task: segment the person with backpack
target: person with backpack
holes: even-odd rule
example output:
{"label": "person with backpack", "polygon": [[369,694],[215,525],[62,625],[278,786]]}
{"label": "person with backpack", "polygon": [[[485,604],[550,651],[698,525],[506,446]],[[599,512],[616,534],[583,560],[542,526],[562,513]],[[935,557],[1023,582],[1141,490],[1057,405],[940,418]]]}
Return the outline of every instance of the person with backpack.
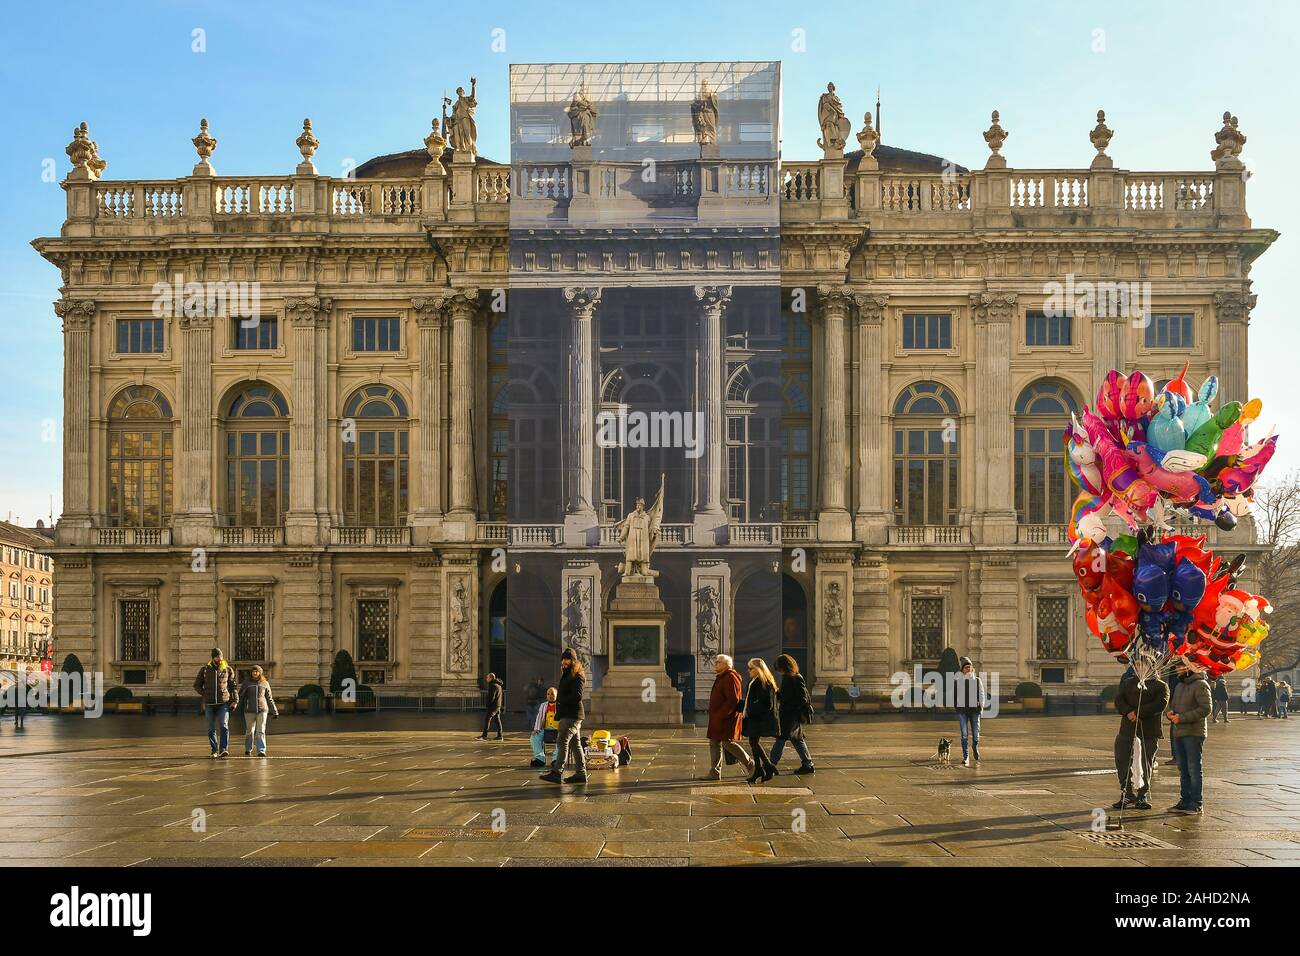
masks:
{"label": "person with backpack", "polygon": [[1215,682],[1212,688],[1212,701],[1213,707],[1211,719],[1211,723],[1216,723],[1221,713],[1225,724],[1228,722],[1229,695],[1225,678],[1221,676]]}
{"label": "person with backpack", "polygon": [[252,756],[256,745],[256,756],[264,759],[267,755],[266,729],[268,716],[278,718],[278,712],[270,686],[261,667],[255,665],[251,670],[249,678],[241,685],[239,693],[240,708],[244,714],[247,728],[245,742],[245,756]]}
{"label": "person with backpack", "polygon": [[748,737],[753,758],[753,770],[747,779],[750,784],[760,781],[766,782],[779,772],[759,743],[762,737],[779,737],[781,733],[777,708],[777,689],[775,680],[762,658],[755,658],[748,661],[747,667],[750,679],[742,712],[742,733]]}
{"label": "person with backpack", "polygon": [[[556,744],[558,732],[557,702],[557,690],[553,687],[545,690],[544,704],[539,707],[534,717],[531,736],[532,755],[531,768],[544,768],[548,766],[545,750],[545,743]],[[559,750],[553,750],[551,763],[555,762]]]}
{"label": "person with backpack", "polygon": [[[545,774],[539,776],[541,780],[553,783],[587,783],[585,751],[581,740],[581,726],[586,714],[583,701],[586,677],[584,669],[575,652],[570,648],[566,648],[561,655],[562,675],[558,684],[556,704],[557,732],[556,754],[552,768]],[[575,756],[577,766],[574,774],[566,779],[561,775],[571,753]]]}
{"label": "person with backpack", "polygon": [[[200,669],[192,686],[202,699],[207,720],[208,739],[210,744],[212,758],[228,758],[229,726],[229,716],[231,709],[237,707],[238,701],[237,674],[224,658],[220,648],[212,647],[210,661]],[[220,724],[220,736],[219,741],[216,727]]]}
{"label": "person with backpack", "polygon": [[799,671],[798,664],[790,655],[782,654],[776,659],[775,666],[781,680],[777,694],[778,702],[780,733],[772,746],[769,758],[773,768],[777,768],[787,742],[791,743],[800,759],[802,765],[793,772],[798,775],[813,774],[815,770],[806,742],[802,725],[811,722],[812,712],[811,696],[804,678]]}
{"label": "person with backpack", "polygon": [[488,673],[485,678],[485,721],[483,730],[478,739],[487,741],[489,731],[495,723],[497,740],[503,740],[501,714],[503,703],[503,686],[493,673]]}

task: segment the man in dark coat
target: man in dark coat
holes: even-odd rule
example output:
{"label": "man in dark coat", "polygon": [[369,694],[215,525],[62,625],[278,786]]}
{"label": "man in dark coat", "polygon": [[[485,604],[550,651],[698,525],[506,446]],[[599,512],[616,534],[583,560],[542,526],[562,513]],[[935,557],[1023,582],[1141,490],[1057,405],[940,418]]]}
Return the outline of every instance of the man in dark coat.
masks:
{"label": "man in dark coat", "polygon": [[710,694],[707,736],[709,740],[710,754],[710,772],[700,779],[719,781],[722,777],[723,753],[727,752],[741,762],[746,776],[753,774],[754,764],[749,755],[737,742],[741,738],[743,697],[741,676],[734,668],[732,657],[720,653],[715,660],[715,680]]}
{"label": "man in dark coat", "polygon": [[478,739],[487,741],[490,728],[495,724],[497,740],[503,740],[501,716],[503,704],[503,686],[492,672],[485,676],[485,718],[484,729]]}
{"label": "man in dark coat", "polygon": [[[229,712],[238,706],[238,683],[235,669],[226,661],[220,648],[212,647],[210,661],[200,669],[193,684],[194,690],[200,695],[204,705],[207,721],[208,737],[213,758],[228,758],[229,722]],[[219,740],[217,730],[219,724],[220,730]]]}
{"label": "man in dark coat", "polygon": [[[1138,664],[1148,674],[1142,682],[1132,667],[1122,677],[1114,703],[1115,708],[1122,717],[1114,745],[1115,764],[1122,787],[1121,800],[1113,805],[1113,810],[1128,807],[1141,810],[1152,809],[1148,799],[1152,769],[1163,733],[1161,718],[1169,702],[1170,689],[1154,669]],[[1141,786],[1132,787],[1132,762],[1135,739],[1141,739],[1143,776]]]}
{"label": "man in dark coat", "polygon": [[1172,734],[1180,772],[1180,800],[1169,810],[1183,814],[1202,815],[1203,789],[1203,751],[1207,735],[1207,719],[1211,714],[1212,705],[1209,685],[1201,671],[1193,667],[1183,658],[1177,658],[1176,665],[1178,679],[1173,690],[1168,715],[1172,725]]}
{"label": "man in dark coat", "polygon": [[[554,783],[587,783],[585,756],[581,736],[581,726],[585,716],[584,698],[586,674],[573,649],[566,648],[561,655],[562,675],[557,685],[556,718],[558,722],[555,764],[548,773],[540,775],[541,780]],[[562,778],[562,771],[570,754],[576,761],[576,772],[567,778]]]}
{"label": "man in dark coat", "polygon": [[1212,688],[1212,712],[1211,723],[1217,722],[1218,717],[1221,713],[1225,724],[1228,722],[1229,694],[1225,678],[1220,676],[1215,682]]}

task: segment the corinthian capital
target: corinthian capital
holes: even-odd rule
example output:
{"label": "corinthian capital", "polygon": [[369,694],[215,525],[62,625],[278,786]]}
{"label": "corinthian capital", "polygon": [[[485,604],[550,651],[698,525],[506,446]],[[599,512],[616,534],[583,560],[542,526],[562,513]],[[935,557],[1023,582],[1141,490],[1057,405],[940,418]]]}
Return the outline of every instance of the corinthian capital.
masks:
{"label": "corinthian capital", "polygon": [[326,323],[329,315],[333,308],[333,303],[331,298],[315,296],[286,298],[284,302],[285,312],[291,323],[297,326],[318,326]]}
{"label": "corinthian capital", "polygon": [[564,301],[568,303],[574,314],[582,318],[590,318],[601,301],[602,289],[598,287],[566,287],[562,290]]}
{"label": "corinthian capital", "polygon": [[94,300],[75,298],[65,296],[53,303],[55,312],[63,321],[63,331],[86,331],[90,329],[93,322],[96,305]]}
{"label": "corinthian capital", "polygon": [[970,304],[973,318],[976,324],[995,323],[1010,323],[1015,316],[1018,298],[1015,293],[986,293],[970,294]]}
{"label": "corinthian capital", "polygon": [[453,287],[438,293],[435,297],[440,304],[440,308],[449,314],[453,320],[459,319],[463,320],[472,318],[478,305],[479,297],[479,289],[472,287]]}
{"label": "corinthian capital", "polygon": [[440,298],[434,297],[415,297],[411,299],[412,308],[415,313],[417,324],[422,327],[435,327],[440,324],[443,310],[443,304]]}
{"label": "corinthian capital", "polygon": [[729,305],[732,295],[732,285],[726,285],[710,286],[698,285],[693,288],[694,297],[701,305],[705,313],[711,315],[715,313],[721,315]]}
{"label": "corinthian capital", "polygon": [[1250,312],[1256,304],[1257,296],[1240,290],[1226,290],[1217,292],[1214,297],[1216,316],[1219,323],[1224,324],[1249,323]]}
{"label": "corinthian capital", "polygon": [[889,297],[885,294],[865,293],[856,293],[854,297],[854,302],[857,307],[862,323],[870,325],[881,325]]}
{"label": "corinthian capital", "polygon": [[835,315],[842,318],[847,314],[850,308],[855,302],[857,295],[851,286],[840,284],[825,284],[817,286],[817,292],[821,315]]}

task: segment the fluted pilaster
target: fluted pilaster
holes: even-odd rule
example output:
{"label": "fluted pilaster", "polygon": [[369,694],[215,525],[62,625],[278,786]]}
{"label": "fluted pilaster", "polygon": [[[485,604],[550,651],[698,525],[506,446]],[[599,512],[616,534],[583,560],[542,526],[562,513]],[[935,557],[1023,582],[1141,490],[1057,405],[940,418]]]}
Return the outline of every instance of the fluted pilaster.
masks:
{"label": "fluted pilaster", "polygon": [[1015,534],[1015,516],[1011,486],[1012,408],[1010,361],[1012,346],[1012,323],[1017,313],[1017,296],[1012,293],[981,293],[970,296],[972,317],[975,325],[976,365],[975,426],[976,525],[982,528],[981,544],[1013,543]]}
{"label": "fluted pilaster", "polygon": [[889,510],[887,499],[889,483],[886,479],[886,445],[882,436],[885,408],[883,361],[883,321],[888,299],[887,295],[861,294],[857,296],[860,360],[857,384],[859,411],[857,445],[858,476],[857,491],[857,529],[859,539],[867,543],[883,543]]}
{"label": "fluted pilaster", "polygon": [[722,501],[725,458],[723,357],[724,353],[723,319],[732,297],[732,286],[707,286],[694,286],[694,297],[699,305],[700,395],[705,427],[705,450],[698,473],[696,524],[706,532],[726,524],[726,516]]}
{"label": "fluted pilaster", "polygon": [[91,522],[90,481],[90,413],[91,337],[96,309],[94,299],[65,297],[54,303],[55,313],[62,319],[65,340],[64,383],[64,467],[63,484],[64,510],[59,523],[89,528]]}
{"label": "fluted pilaster", "polygon": [[1248,400],[1247,362],[1248,358],[1248,329],[1250,310],[1254,307],[1257,297],[1243,290],[1228,290],[1215,293],[1215,308],[1219,340],[1219,403]]}
{"label": "fluted pilaster", "polygon": [[822,327],[823,341],[821,454],[819,492],[819,537],[825,540],[847,540],[851,533],[846,505],[845,482],[847,451],[845,348],[845,324],[854,295],[850,287],[826,285],[818,287],[819,309],[818,314]]}
{"label": "fluted pilaster", "polygon": [[451,409],[451,434],[450,451],[451,483],[450,511],[465,516],[473,517],[476,505],[476,493],[474,475],[472,426],[475,367],[474,363],[473,322],[479,291],[473,288],[457,288],[443,294],[443,302],[452,322]]}
{"label": "fluted pilaster", "polygon": [[212,479],[214,471],[212,440],[212,395],[213,317],[209,315],[182,315],[177,319],[181,334],[180,418],[180,456],[178,472],[181,516],[210,523],[214,510]]}
{"label": "fluted pilaster", "polygon": [[325,337],[333,304],[332,299],[312,296],[285,299],[285,314],[291,327],[290,353],[293,365],[293,379],[290,432],[290,493],[288,525],[312,530],[286,533],[295,545],[314,543],[318,511],[328,506],[321,481],[326,472],[328,457],[327,416],[323,390],[326,386]]}
{"label": "fluted pilaster", "polygon": [[601,298],[601,289],[589,287],[565,287],[562,292],[570,314],[569,336],[568,397],[568,434],[566,446],[566,468],[569,485],[566,497],[566,530],[579,534],[597,525],[596,495],[595,433],[594,429],[596,382],[594,315]]}
{"label": "fluted pilaster", "polygon": [[441,437],[442,395],[441,362],[443,303],[437,298],[419,297],[411,300],[418,327],[418,358],[419,364],[417,400],[419,460],[414,507],[417,522],[440,516],[442,512],[442,468]]}

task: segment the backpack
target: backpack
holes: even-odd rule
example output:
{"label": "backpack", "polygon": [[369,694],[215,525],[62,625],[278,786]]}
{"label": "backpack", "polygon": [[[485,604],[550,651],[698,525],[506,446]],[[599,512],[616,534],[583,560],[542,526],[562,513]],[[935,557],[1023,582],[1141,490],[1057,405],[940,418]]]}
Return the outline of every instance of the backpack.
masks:
{"label": "backpack", "polygon": [[630,742],[628,737],[625,735],[620,737],[618,742],[619,746],[618,760],[619,766],[627,766],[631,760],[631,755]]}

